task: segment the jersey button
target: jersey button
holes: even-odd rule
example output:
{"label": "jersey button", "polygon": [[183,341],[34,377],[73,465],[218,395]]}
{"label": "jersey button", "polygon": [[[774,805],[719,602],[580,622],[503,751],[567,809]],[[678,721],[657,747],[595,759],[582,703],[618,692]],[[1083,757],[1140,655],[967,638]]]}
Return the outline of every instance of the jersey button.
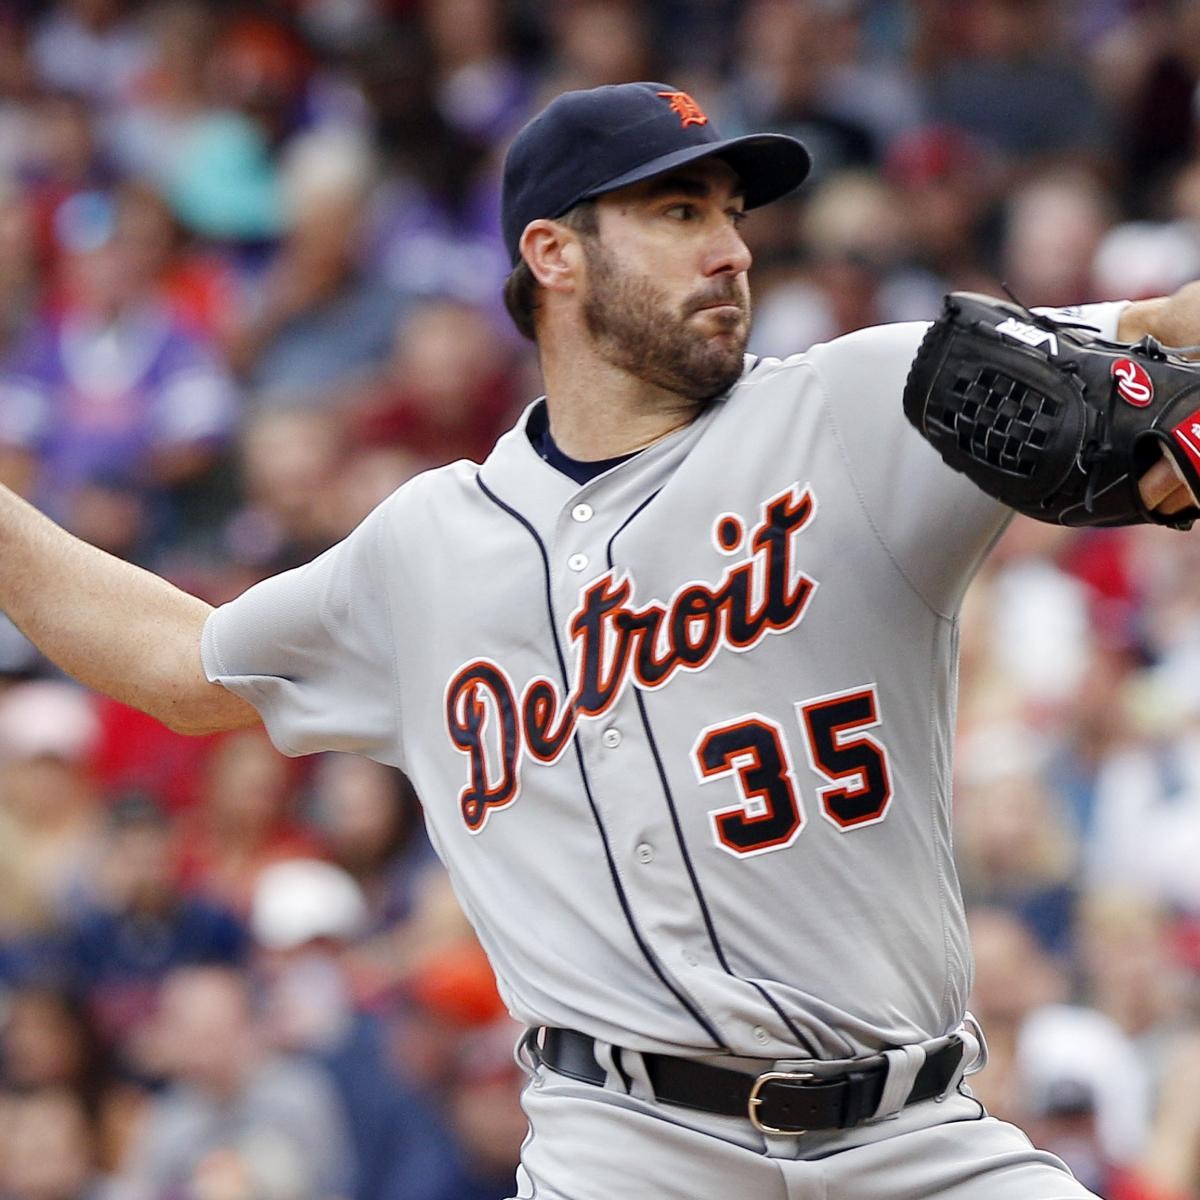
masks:
{"label": "jersey button", "polygon": [[769,1036],[766,1030],[761,1026],[755,1026],[752,1031],[753,1039],[760,1044],[766,1044],[769,1040]]}
{"label": "jersey button", "polygon": [[620,745],[622,738],[620,731],[614,728],[609,728],[602,733],[602,742],[605,747],[610,749],[614,749]]}
{"label": "jersey button", "polygon": [[641,843],[636,848],[636,856],[639,862],[643,864],[647,864],[654,860],[654,849],[649,843]]}
{"label": "jersey button", "polygon": [[568,567],[573,571],[579,572],[585,569],[589,561],[587,556],[581,553],[577,553],[570,556],[567,561]]}
{"label": "jersey button", "polygon": [[585,502],[581,502],[573,507],[571,511],[571,515],[574,520],[581,523],[586,522],[591,519],[594,514],[593,508]]}

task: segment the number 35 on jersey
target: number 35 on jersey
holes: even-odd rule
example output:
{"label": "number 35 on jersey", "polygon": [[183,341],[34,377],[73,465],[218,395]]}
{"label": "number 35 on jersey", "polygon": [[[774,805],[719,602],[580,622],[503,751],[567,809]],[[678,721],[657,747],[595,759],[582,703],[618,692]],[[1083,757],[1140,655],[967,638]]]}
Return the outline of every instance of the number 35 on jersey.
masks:
{"label": "number 35 on jersey", "polygon": [[[802,795],[788,751],[785,731],[772,719],[753,713],[702,730],[691,752],[700,782],[705,783],[733,777],[740,795],[737,803],[710,811],[716,845],[736,856],[760,854],[792,845],[806,823]],[[810,768],[826,781],[817,791],[822,815],[844,832],[883,820],[893,795],[891,773],[883,744],[868,731],[879,726],[877,690],[873,684],[795,704]]]}

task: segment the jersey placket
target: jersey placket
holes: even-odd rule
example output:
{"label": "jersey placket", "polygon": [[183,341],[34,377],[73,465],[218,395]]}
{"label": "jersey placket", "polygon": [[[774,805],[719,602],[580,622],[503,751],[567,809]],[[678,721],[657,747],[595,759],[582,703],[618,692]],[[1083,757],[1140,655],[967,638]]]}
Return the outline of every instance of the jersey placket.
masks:
{"label": "jersey placket", "polygon": [[[610,631],[600,652],[602,688],[610,684],[613,694],[600,713],[582,713],[574,731],[580,779],[611,847],[613,877],[646,954],[658,961],[658,970],[679,1003],[694,1011],[716,1046],[723,1044],[717,1029],[694,995],[694,977],[704,958],[694,939],[700,928],[679,845],[665,819],[658,793],[659,774],[638,710],[636,690],[626,675],[614,683],[611,674],[616,645]],[[584,662],[580,625],[588,592],[623,583],[619,573],[609,570],[607,547],[620,525],[630,518],[628,502],[617,504],[610,495],[614,479],[594,480],[559,516],[552,554],[554,613],[568,673],[569,695],[586,701],[579,690],[596,681]]]}
{"label": "jersey placket", "polygon": [[[731,1012],[700,998],[705,972],[722,972],[703,914],[681,834],[663,797],[663,771],[646,722],[642,700],[609,624],[601,653],[601,689],[613,691],[601,712],[581,715],[574,731],[581,779],[609,841],[617,884],[648,954],[652,954],[665,974],[700,1011],[716,1045],[726,1044],[721,1030],[734,1017]],[[617,498],[610,493],[624,490],[612,475],[590,483],[559,516],[551,557],[557,624],[567,665],[570,695],[586,702],[598,679],[584,662],[583,627],[596,625],[585,618],[605,603],[588,605],[588,593],[609,597],[627,581],[631,588],[629,604],[649,599],[638,594],[636,564],[627,571],[611,567],[611,545],[619,530],[657,494],[657,485],[631,506],[628,495]]]}

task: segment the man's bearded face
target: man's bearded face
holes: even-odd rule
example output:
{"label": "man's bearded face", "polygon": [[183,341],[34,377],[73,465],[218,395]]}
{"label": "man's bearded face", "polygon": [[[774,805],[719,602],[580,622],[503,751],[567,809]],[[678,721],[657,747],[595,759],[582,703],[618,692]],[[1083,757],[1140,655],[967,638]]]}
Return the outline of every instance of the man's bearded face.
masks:
{"label": "man's bearded face", "polygon": [[[595,236],[584,240],[588,274],[588,292],[583,311],[588,330],[609,361],[639,378],[694,401],[705,401],[727,390],[741,376],[750,320],[749,290],[744,275],[718,277],[687,297],[683,304],[674,304],[653,279],[630,270]],[[736,306],[697,319],[694,314],[707,307],[724,303]]]}

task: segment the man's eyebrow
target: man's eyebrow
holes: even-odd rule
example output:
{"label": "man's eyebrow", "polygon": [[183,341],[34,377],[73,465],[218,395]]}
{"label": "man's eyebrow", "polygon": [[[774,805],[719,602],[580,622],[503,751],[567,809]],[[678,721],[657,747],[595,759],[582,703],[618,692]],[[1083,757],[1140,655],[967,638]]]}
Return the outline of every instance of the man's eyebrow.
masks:
{"label": "man's eyebrow", "polygon": [[[648,200],[670,195],[682,195],[700,199],[709,198],[713,193],[716,187],[710,180],[695,176],[676,174],[669,174],[647,180],[644,195]],[[738,185],[731,193],[730,199],[744,199],[744,189]]]}

